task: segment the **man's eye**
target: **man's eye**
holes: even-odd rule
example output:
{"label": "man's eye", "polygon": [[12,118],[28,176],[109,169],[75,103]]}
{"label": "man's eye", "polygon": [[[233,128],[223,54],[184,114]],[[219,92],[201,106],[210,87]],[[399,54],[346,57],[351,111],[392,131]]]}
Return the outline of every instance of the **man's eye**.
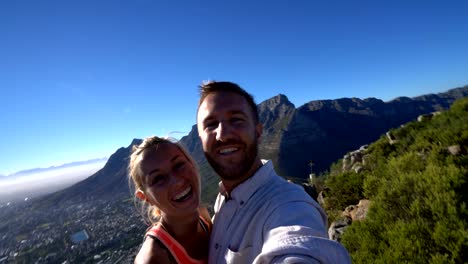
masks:
{"label": "man's eye", "polygon": [[179,161],[181,162],[177,162],[174,166],[175,171],[176,170],[181,169],[185,166],[185,162],[183,161]]}
{"label": "man's eye", "polygon": [[209,122],[205,124],[205,129],[212,130],[217,127],[218,123],[216,122]]}
{"label": "man's eye", "polygon": [[232,119],[231,117],[231,122],[237,124],[237,123],[241,123],[245,120],[243,118],[237,117],[233,117]]}

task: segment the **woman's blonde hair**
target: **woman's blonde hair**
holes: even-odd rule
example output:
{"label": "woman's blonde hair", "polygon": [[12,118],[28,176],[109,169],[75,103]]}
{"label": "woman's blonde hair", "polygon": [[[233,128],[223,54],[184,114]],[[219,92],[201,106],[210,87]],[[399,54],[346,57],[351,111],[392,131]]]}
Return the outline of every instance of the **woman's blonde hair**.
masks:
{"label": "woman's blonde hair", "polygon": [[[135,191],[139,189],[145,192],[144,176],[146,176],[141,169],[141,162],[145,153],[149,151],[154,151],[158,149],[159,145],[163,143],[172,144],[176,146],[193,166],[198,180],[199,188],[200,190],[200,178],[197,165],[193,159],[179,141],[173,138],[165,138],[153,136],[145,138],[139,146],[134,145],[132,151],[128,168],[129,183],[131,194],[135,195]],[[159,221],[160,211],[155,205],[150,204],[146,201],[139,199],[135,196],[134,196],[135,205],[140,208],[140,212],[147,223],[155,224]]]}

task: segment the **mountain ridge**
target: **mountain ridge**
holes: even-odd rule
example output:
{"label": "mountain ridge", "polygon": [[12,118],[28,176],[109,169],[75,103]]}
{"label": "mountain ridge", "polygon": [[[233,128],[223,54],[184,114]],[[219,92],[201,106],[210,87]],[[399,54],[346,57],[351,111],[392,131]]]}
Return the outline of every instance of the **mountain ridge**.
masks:
{"label": "mountain ridge", "polygon": [[[356,98],[342,98],[334,100],[315,100],[296,108],[285,95],[280,94],[258,104],[260,122],[264,124],[263,133],[259,147],[259,154],[261,158],[273,160],[276,169],[281,176],[293,178],[307,179],[311,169],[310,164],[314,163],[314,171],[318,172],[328,169],[331,163],[337,160],[347,152],[377,139],[388,130],[415,119],[422,114],[447,109],[456,99],[468,96],[468,85],[460,88],[451,89],[443,93],[418,96],[417,100],[407,97],[398,97],[388,102],[373,98],[360,99]],[[128,147],[118,149],[108,160],[105,167],[87,179],[51,196],[53,200],[86,197],[106,197],[129,196],[127,173],[128,161],[132,146],[139,143],[142,139],[134,139]],[[217,183],[219,179],[207,162],[204,156],[196,125],[194,125],[188,135],[181,138],[180,142],[185,145],[198,164],[202,178],[203,200],[211,203],[217,192]]]}
{"label": "mountain ridge", "polygon": [[101,157],[103,158],[98,158],[90,159],[82,161],[77,161],[66,163],[59,165],[55,166],[55,165],[44,168],[42,167],[35,168],[22,170],[6,175],[0,175],[1,176],[7,177],[20,176],[49,171],[54,170],[71,167],[84,165],[102,162],[106,161],[109,159],[106,157]]}

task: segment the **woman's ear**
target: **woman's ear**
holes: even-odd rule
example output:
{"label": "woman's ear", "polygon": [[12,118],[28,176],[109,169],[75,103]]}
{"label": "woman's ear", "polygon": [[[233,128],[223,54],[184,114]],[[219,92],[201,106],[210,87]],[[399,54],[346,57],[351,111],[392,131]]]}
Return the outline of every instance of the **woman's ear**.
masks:
{"label": "woman's ear", "polygon": [[140,199],[144,201],[147,201],[147,198],[144,192],[140,189],[139,189],[135,191],[135,196]]}

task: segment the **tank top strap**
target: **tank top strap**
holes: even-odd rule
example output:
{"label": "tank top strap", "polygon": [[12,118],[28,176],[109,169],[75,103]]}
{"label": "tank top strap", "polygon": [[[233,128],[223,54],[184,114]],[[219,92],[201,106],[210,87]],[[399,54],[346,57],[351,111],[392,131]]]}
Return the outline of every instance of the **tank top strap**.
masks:
{"label": "tank top strap", "polygon": [[172,236],[159,225],[154,225],[146,234],[146,236],[151,236],[157,239],[162,242],[172,255],[176,261],[180,264],[204,264],[207,262],[202,260],[197,260],[190,257],[180,243],[175,240]]}
{"label": "tank top strap", "polygon": [[203,229],[208,236],[211,234],[211,226],[209,222],[207,220],[200,216],[199,219],[200,224]]}

